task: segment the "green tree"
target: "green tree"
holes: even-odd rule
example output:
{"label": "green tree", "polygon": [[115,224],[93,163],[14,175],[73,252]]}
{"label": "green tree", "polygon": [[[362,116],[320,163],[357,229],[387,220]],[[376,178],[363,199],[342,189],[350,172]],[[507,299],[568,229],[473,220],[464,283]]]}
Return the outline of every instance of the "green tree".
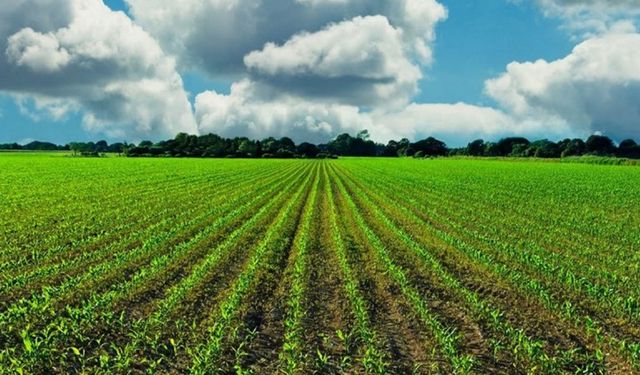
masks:
{"label": "green tree", "polygon": [[617,149],[612,140],[606,136],[598,135],[592,135],[587,139],[586,144],[586,151],[591,154],[602,156],[607,156],[615,154]]}
{"label": "green tree", "polygon": [[432,137],[429,137],[425,139],[412,144],[411,147],[413,149],[417,152],[422,152],[423,155],[428,156],[444,156],[448,154],[448,149],[445,143]]}
{"label": "green tree", "polygon": [[640,158],[640,147],[633,139],[627,139],[622,141],[618,147],[617,155],[621,157],[627,158],[636,159]]}
{"label": "green tree", "polygon": [[484,140],[480,139],[478,139],[471,142],[467,145],[467,154],[471,156],[484,156],[485,154],[485,148],[486,148]]}
{"label": "green tree", "polygon": [[240,144],[238,148],[238,151],[245,156],[255,157],[256,156],[257,148],[255,142],[251,141],[252,140],[244,139]]}

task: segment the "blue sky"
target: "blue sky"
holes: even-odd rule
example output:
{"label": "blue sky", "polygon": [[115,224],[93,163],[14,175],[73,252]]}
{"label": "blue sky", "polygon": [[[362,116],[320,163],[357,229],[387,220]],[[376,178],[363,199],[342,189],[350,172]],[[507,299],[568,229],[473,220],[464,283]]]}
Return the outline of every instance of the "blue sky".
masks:
{"label": "blue sky", "polygon": [[478,104],[485,103],[490,100],[483,95],[484,80],[498,75],[504,71],[506,65],[513,61],[529,61],[539,59],[555,60],[568,54],[574,46],[568,34],[560,29],[560,25],[558,21],[543,17],[539,10],[531,2],[517,4],[501,0],[465,1],[450,0],[441,2],[449,9],[449,18],[438,26],[437,31],[438,36],[435,45],[435,62],[431,70],[427,70],[428,78],[421,84],[422,92],[418,101],[427,102],[456,102],[461,101]]}
{"label": "blue sky", "polygon": [[[576,11],[559,0],[522,1],[504,0],[460,1],[411,0],[417,2],[424,1],[426,17],[430,17],[437,38],[424,37],[424,31],[415,39],[426,44],[432,55],[431,63],[420,60],[419,54],[399,57],[392,43],[407,36],[417,26],[384,14],[390,25],[370,17],[362,21],[350,17],[359,15],[356,7],[346,10],[341,19],[323,14],[294,30],[284,30],[269,25],[264,35],[277,35],[275,48],[260,50],[268,40],[237,37],[243,30],[221,33],[215,19],[202,26],[204,36],[212,27],[218,34],[206,37],[230,40],[195,39],[191,36],[166,37],[171,20],[155,22],[145,7],[152,3],[144,0],[129,0],[130,8],[121,0],[105,0],[110,10],[121,10],[147,33],[140,37],[159,47],[148,47],[160,58],[175,61],[175,72],[182,80],[187,102],[180,105],[194,108],[186,115],[167,111],[150,120],[138,102],[111,103],[102,98],[88,102],[80,93],[72,92],[69,106],[65,104],[71,89],[67,87],[58,94],[58,87],[0,88],[0,142],[23,142],[34,139],[63,143],[71,141],[105,139],[112,141],[164,138],[175,129],[195,129],[201,132],[213,131],[225,135],[270,136],[262,131],[286,134],[290,129],[297,139],[323,140],[342,130],[348,131],[367,126],[373,127],[376,137],[440,135],[451,143],[461,143],[469,137],[484,135],[488,137],[520,132],[526,135],[555,138],[609,129],[608,107],[585,118],[563,108],[554,108],[552,98],[529,98],[530,88],[520,73],[506,72],[509,63],[523,63],[517,72],[531,70],[531,63],[543,58],[550,63],[545,70],[559,69],[562,63],[553,63],[571,55],[576,45],[606,37],[593,30],[586,32],[573,26],[587,15],[598,15],[603,12],[590,9]],[[369,65],[351,63],[350,71],[366,71],[356,83],[348,81],[353,74],[342,76],[334,72],[325,76],[325,67],[304,66],[312,75],[303,79],[284,70],[298,51],[322,54],[305,39],[330,38],[334,30],[350,27],[351,22],[361,30],[371,27],[390,32],[375,44],[389,43],[389,48],[372,51],[384,55],[385,61],[404,63],[395,71],[377,71]],[[411,76],[404,86],[382,88],[398,91],[383,98],[369,93],[381,89],[380,81],[369,83],[370,76],[389,75],[400,82],[400,77]],[[609,29],[624,29],[625,35],[638,35],[633,26],[624,24],[625,18],[606,14],[601,22],[622,21]],[[635,136],[635,130],[625,123],[611,126],[609,133],[616,137]],[[483,123],[500,123],[501,128],[485,127],[474,130],[460,123],[481,115]],[[217,57],[234,47],[247,45],[234,65]],[[183,119],[187,116],[194,125],[175,128],[161,124],[168,118]],[[83,82],[89,92],[105,90],[97,83]],[[303,30],[313,34],[297,43],[292,43]],[[51,108],[73,108],[58,116],[52,114]],[[335,96],[325,93],[324,85],[337,87]],[[443,121],[461,110],[466,113],[457,120]],[[565,81],[548,84],[575,87],[578,83]],[[242,62],[241,58],[252,53],[255,63]],[[49,73],[53,68],[39,61],[37,66]],[[58,101],[42,105],[39,99],[52,97]],[[439,5],[446,8],[448,16],[437,15]],[[170,107],[176,100],[165,100],[159,107]],[[402,39],[404,51],[415,42]],[[127,115],[131,107],[138,108],[130,121]],[[125,27],[121,19],[108,27]],[[557,124],[551,129],[543,128],[543,122]],[[447,127],[461,126],[457,132],[447,132]],[[503,75],[510,80],[487,82]],[[299,130],[304,121],[310,122],[309,129]],[[57,43],[71,51],[62,37]],[[527,105],[515,106],[515,96]],[[579,97],[575,103],[587,102],[592,99]],[[264,27],[256,15],[256,28]],[[64,50],[61,58],[72,61]],[[266,104],[271,98],[288,97]],[[263,125],[259,116],[271,119]],[[535,107],[546,101],[550,102],[543,108]],[[235,82],[238,89],[232,93],[231,85]],[[279,108],[283,102],[289,103],[286,109]],[[632,25],[638,18],[634,15],[629,21]],[[192,27],[199,26],[195,15]],[[47,38],[38,34],[38,43]],[[100,0],[64,0],[74,2]],[[618,37],[618,43],[630,43]],[[173,49],[184,44],[185,50]],[[284,65],[274,67],[275,60]],[[606,88],[618,93],[617,87]],[[350,124],[341,124],[348,117]],[[113,107],[114,114],[106,113]]]}

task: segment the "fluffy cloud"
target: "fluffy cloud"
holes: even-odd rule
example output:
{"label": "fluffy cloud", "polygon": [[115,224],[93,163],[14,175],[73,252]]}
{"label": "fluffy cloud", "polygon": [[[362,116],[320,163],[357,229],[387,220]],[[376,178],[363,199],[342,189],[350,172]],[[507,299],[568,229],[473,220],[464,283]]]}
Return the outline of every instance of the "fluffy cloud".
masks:
{"label": "fluffy cloud", "polygon": [[281,47],[271,43],[266,45],[263,50],[250,53],[244,59],[245,64],[256,79],[288,92],[293,92],[304,97],[337,99],[341,102],[359,106],[405,105],[417,90],[418,80],[422,77],[420,69],[409,61],[402,47],[402,32],[393,28],[384,16],[368,16],[333,24],[322,30],[312,34],[304,33],[294,36]]}
{"label": "fluffy cloud", "polygon": [[435,0],[257,0],[187,0],[167,3],[158,8],[156,0],[126,0],[135,20],[159,40],[163,47],[177,56],[184,69],[204,71],[212,76],[239,77],[228,96],[210,91],[197,95],[195,105],[196,119],[202,132],[210,131],[229,136],[241,134],[262,137],[266,135],[291,135],[297,139],[324,141],[340,132],[371,128],[375,125],[371,110],[399,111],[408,104],[417,91],[418,83],[422,76],[421,68],[432,62],[432,45],[435,38],[435,25],[447,17],[446,9]]}
{"label": "fluffy cloud", "polygon": [[292,137],[296,141],[325,142],[343,132],[353,133],[368,128],[374,140],[381,142],[402,138],[419,139],[434,135],[454,145],[461,145],[473,138],[493,139],[509,135],[562,137],[574,134],[564,121],[541,122],[526,118],[519,118],[493,108],[476,106],[463,103],[451,104],[411,104],[403,108],[391,111],[383,110],[363,112],[356,106],[317,102],[293,96],[283,96],[273,99],[256,83],[250,80],[244,80],[233,85],[230,95],[207,91],[197,96],[195,106],[197,120],[203,132],[211,132],[231,137],[240,135],[261,138],[267,135]]}
{"label": "fluffy cloud", "polygon": [[354,106],[310,101],[293,96],[279,96],[275,101],[260,94],[261,90],[251,80],[243,80],[233,85],[229,96],[210,91],[202,93],[196,97],[195,107],[196,117],[202,132],[211,132],[226,136],[244,135],[249,137],[262,138],[266,136],[288,136],[299,141],[323,142],[342,132],[351,132],[371,127],[372,123],[369,116],[360,112],[359,108]]}
{"label": "fluffy cloud", "polygon": [[24,66],[28,67],[35,72],[52,72],[57,71],[69,63],[70,59],[70,53],[65,49],[60,47],[58,39],[51,33],[44,34],[38,33],[30,28],[26,28],[15,34],[9,38],[6,53],[10,63],[19,66]]}
{"label": "fluffy cloud", "polygon": [[434,26],[447,16],[445,8],[435,0],[218,0],[212,1],[188,0],[165,2],[159,7],[157,0],[126,0],[136,21],[158,39],[166,49],[179,56],[184,65],[203,70],[215,76],[244,71],[243,58],[252,51],[261,50],[266,43],[282,44],[301,31],[312,33],[325,28],[327,24],[339,22],[359,16],[380,15],[387,17],[392,26],[402,30],[403,47],[423,64],[431,60],[431,43],[435,37]]}
{"label": "fluffy cloud", "polygon": [[539,3],[543,6],[553,10],[578,11],[599,11],[603,12],[628,11],[640,10],[640,3],[636,0],[617,0],[613,1],[609,0],[539,0]]}
{"label": "fluffy cloud", "polygon": [[0,10],[0,89],[23,100],[32,98],[36,110],[45,111],[57,118],[64,117],[65,111],[83,110],[85,127],[115,137],[172,136],[179,131],[197,132],[191,108],[173,60],[165,55],[156,41],[121,12],[113,12],[99,0],[71,0],[62,2],[51,0],[17,0]]}
{"label": "fluffy cloud", "polygon": [[635,30],[634,21],[640,14],[640,2],[635,0],[538,0],[538,4],[547,16],[556,17],[560,17],[566,23],[566,27],[584,39],[603,34],[613,30],[619,30],[622,28]]}
{"label": "fluffy cloud", "polygon": [[[297,140],[323,142],[340,133],[369,129],[377,141],[407,137],[413,139],[434,135],[456,145],[477,137],[491,139],[516,134],[534,137],[583,136],[598,130],[615,137],[640,136],[640,71],[640,36],[628,16],[640,14],[640,5],[635,1],[621,1],[612,6],[606,1],[538,0],[547,14],[564,18],[571,27],[590,32],[568,57],[560,60],[510,64],[504,74],[486,82],[486,93],[498,103],[499,109],[465,104],[411,104],[424,70],[431,63],[436,24],[447,17],[446,9],[435,0],[196,0],[166,1],[158,7],[158,0],[127,0],[135,21],[120,12],[113,12],[99,0],[14,0],[0,8],[0,90],[13,96],[21,108],[31,116],[60,120],[71,112],[82,112],[85,129],[120,138],[172,137],[178,132],[213,132],[227,136],[291,136]],[[228,95],[206,90],[195,98],[194,109],[188,101],[174,57],[181,71],[194,70],[236,81]]]}
{"label": "fluffy cloud", "polygon": [[486,83],[486,91],[493,98],[508,112],[519,118],[534,118],[541,122],[545,120],[568,123],[578,132],[584,135],[599,131],[618,138],[631,136],[640,138],[640,69],[640,34],[634,33],[625,34],[608,34],[582,42],[565,58],[551,62],[541,60],[534,62],[509,64],[505,74]]}
{"label": "fluffy cloud", "polygon": [[404,137],[411,139],[421,139],[432,136],[444,139],[453,144],[464,144],[470,140],[478,138],[489,139],[494,139],[504,136],[513,135],[538,136],[546,131],[549,136],[553,135],[566,134],[567,129],[561,126],[550,132],[538,122],[518,119],[494,108],[471,105],[465,103],[447,104],[418,104],[414,103],[397,112],[372,114],[374,124],[372,133],[379,139],[396,139]]}

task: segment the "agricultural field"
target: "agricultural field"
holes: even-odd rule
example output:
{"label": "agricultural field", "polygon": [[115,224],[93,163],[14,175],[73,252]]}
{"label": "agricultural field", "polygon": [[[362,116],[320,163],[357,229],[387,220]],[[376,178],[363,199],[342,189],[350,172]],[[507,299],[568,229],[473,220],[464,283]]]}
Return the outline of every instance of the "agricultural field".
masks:
{"label": "agricultural field", "polygon": [[544,374],[639,373],[640,367],[640,167],[506,161],[385,159],[290,160],[74,158],[49,154],[0,154],[0,373],[84,373],[307,374],[318,373],[431,374]]}

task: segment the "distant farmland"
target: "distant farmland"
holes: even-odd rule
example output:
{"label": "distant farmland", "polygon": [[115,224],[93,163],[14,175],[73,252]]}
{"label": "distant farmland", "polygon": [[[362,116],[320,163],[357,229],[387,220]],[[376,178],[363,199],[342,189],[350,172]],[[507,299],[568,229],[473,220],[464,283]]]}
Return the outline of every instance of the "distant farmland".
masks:
{"label": "distant farmland", "polygon": [[640,368],[640,168],[552,163],[439,159],[240,160],[84,158],[8,153],[0,155],[0,373],[274,373],[297,374],[322,373],[540,373],[636,373]]}

